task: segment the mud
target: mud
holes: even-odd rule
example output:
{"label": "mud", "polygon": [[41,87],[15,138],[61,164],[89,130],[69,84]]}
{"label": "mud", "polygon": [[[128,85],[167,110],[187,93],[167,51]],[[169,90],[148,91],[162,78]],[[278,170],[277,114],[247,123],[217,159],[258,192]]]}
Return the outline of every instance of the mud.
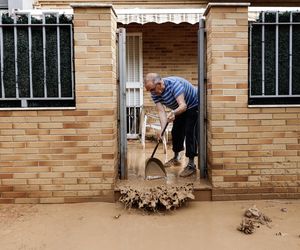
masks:
{"label": "mud", "polygon": [[271,218],[266,215],[259,210],[254,204],[253,206],[247,209],[244,214],[244,217],[240,225],[237,229],[242,232],[246,234],[251,234],[255,232],[256,228],[259,228],[261,224],[262,225],[266,225],[270,227],[268,223],[272,222]]}
{"label": "mud", "polygon": [[30,204],[28,205],[19,204],[15,205],[10,204],[6,205],[0,206],[0,218],[1,224],[5,226],[9,224],[12,221],[23,221],[25,218],[33,215],[36,214],[37,210],[35,206],[35,205]]}
{"label": "mud", "polygon": [[[0,250],[97,250],[101,249],[118,250],[163,250],[167,249],[178,250],[187,249],[224,250],[300,250],[300,200],[274,200],[271,201],[189,202],[178,210],[165,213],[145,213],[140,210],[125,210],[123,204],[101,203],[22,205],[6,205],[0,204]],[[245,210],[252,206],[253,204],[272,219],[272,227],[262,226],[256,233],[248,235],[238,232],[236,228],[244,214]],[[280,208],[286,208],[287,212],[282,212]]]}
{"label": "mud", "polygon": [[136,188],[128,187],[124,187],[120,189],[121,196],[119,200],[124,204],[127,209],[135,208],[142,209],[146,211],[156,212],[159,211],[165,211],[174,210],[180,207],[186,202],[190,199],[194,199],[193,190],[193,184],[191,183],[183,186],[159,186],[148,188],[144,187]]}

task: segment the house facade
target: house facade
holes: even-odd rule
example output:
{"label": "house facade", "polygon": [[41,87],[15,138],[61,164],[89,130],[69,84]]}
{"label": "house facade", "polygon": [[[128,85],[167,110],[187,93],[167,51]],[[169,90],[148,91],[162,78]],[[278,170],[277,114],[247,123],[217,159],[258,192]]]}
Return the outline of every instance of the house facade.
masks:
{"label": "house facade", "polygon": [[[167,22],[160,22],[157,16],[152,14],[152,21],[143,23],[149,17],[140,14],[141,21],[131,22],[120,17],[134,18],[135,15],[123,9],[131,9],[133,4],[142,9],[157,9],[161,6],[159,2],[129,1],[114,1],[108,4],[97,1],[64,1],[38,0],[34,6],[43,9],[73,9],[74,17],[74,53],[76,106],[65,108],[8,108],[0,110],[0,142],[1,146],[0,169],[0,203],[61,203],[91,201],[114,201],[114,191],[115,183],[119,176],[118,124],[117,119],[118,110],[117,53],[116,36],[117,28],[125,28],[128,39],[132,44],[128,72],[133,82],[139,82],[146,72],[157,72],[164,76],[169,75],[179,75],[189,80],[196,85],[198,81],[198,23],[184,18],[192,13],[181,13],[179,18],[173,13],[167,15]],[[300,103],[274,105],[249,105],[249,42],[249,6],[270,6],[269,1],[234,1],[224,3],[220,1],[188,1],[183,4],[174,0],[163,4],[166,9],[196,9],[200,17],[205,17],[206,39],[206,101],[207,159],[208,177],[212,186],[212,200],[262,199],[277,198],[300,198]],[[273,1],[272,5],[297,6],[297,1]],[[151,108],[151,103],[146,94],[142,101],[143,106]]]}

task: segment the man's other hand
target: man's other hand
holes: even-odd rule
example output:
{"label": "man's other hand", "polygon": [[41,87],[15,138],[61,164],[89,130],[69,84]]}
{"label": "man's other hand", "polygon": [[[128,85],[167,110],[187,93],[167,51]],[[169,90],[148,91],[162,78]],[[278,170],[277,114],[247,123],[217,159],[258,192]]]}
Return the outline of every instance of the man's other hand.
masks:
{"label": "man's other hand", "polygon": [[175,113],[172,109],[172,111],[168,113],[167,118],[168,122],[173,122],[175,119]]}

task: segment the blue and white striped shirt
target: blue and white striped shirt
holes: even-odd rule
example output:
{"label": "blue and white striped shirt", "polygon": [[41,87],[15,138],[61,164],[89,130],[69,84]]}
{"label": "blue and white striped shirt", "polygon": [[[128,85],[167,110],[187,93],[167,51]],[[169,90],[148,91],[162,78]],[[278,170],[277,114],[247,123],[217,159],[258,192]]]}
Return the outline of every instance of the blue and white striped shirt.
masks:
{"label": "blue and white striped shirt", "polygon": [[179,106],[176,100],[176,99],[179,95],[183,93],[184,94],[184,98],[187,105],[187,109],[190,109],[198,105],[198,97],[197,88],[194,87],[191,83],[184,79],[179,77],[171,76],[173,77],[169,77],[163,78],[163,80],[165,85],[165,89],[163,93],[159,96],[154,93],[151,93],[152,100],[156,103],[161,103],[167,107],[173,110],[177,108]]}

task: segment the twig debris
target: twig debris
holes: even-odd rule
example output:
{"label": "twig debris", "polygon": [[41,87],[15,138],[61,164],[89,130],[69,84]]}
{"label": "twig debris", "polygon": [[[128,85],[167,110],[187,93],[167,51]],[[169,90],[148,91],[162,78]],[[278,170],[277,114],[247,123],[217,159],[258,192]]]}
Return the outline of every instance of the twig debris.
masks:
{"label": "twig debris", "polygon": [[244,232],[246,234],[252,234],[255,230],[255,226],[252,220],[244,218],[243,217],[242,223],[241,221],[239,228],[238,226],[238,230]]}
{"label": "twig debris", "polygon": [[257,209],[255,205],[246,210],[244,214],[244,217],[242,221],[237,229],[242,232],[246,234],[250,234],[254,233],[256,228],[259,228],[260,225],[268,225],[268,224],[273,221],[267,216],[261,212],[260,212],[258,208]]}
{"label": "twig debris", "polygon": [[288,211],[287,208],[281,208],[282,213],[283,212],[287,212]]}
{"label": "twig debris", "polygon": [[287,236],[289,234],[281,232],[278,232],[274,235],[279,236]]}

